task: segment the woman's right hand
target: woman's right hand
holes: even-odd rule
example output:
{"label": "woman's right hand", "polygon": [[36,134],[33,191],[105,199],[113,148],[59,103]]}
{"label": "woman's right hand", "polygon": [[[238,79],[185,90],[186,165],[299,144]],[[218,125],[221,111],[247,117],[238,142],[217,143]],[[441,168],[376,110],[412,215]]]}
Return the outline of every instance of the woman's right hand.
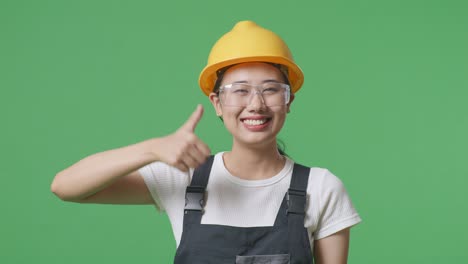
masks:
{"label": "woman's right hand", "polygon": [[204,163],[211,152],[207,145],[195,135],[194,131],[203,114],[203,109],[202,105],[198,105],[196,109],[185,123],[174,133],[164,137],[155,139],[156,144],[154,153],[156,156],[156,160],[166,163],[177,168],[182,171],[187,171],[191,168],[195,168]]}

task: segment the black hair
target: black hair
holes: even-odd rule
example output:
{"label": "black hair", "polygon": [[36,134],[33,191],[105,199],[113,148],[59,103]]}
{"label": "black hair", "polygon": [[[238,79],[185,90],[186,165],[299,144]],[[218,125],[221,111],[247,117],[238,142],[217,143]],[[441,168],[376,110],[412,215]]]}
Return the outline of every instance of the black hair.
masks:
{"label": "black hair", "polygon": [[289,157],[289,155],[287,155],[285,151],[286,147],[284,141],[280,139],[277,139],[277,148],[279,153],[284,156]]}
{"label": "black hair", "polygon": [[[237,64],[233,64],[235,65],[230,65],[225,67],[221,69],[216,72],[217,78],[214,85],[213,90],[213,92],[217,94],[219,97],[219,89],[225,73],[227,70]],[[284,65],[266,62],[264,62],[271,65],[278,69],[282,74],[285,82],[286,84],[290,85],[289,79],[288,76],[288,69]],[[285,144],[283,140],[277,139],[277,149],[280,154],[284,156],[289,157],[286,153],[285,150]],[[220,115],[220,119],[223,123],[224,121],[223,119]]]}

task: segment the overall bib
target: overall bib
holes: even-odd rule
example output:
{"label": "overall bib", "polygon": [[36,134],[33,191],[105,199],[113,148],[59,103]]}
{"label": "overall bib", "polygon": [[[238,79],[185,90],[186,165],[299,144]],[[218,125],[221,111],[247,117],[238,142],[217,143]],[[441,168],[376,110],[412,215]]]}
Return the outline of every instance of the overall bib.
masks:
{"label": "overall bib", "polygon": [[295,163],[288,192],[285,195],[273,226],[251,227],[240,227],[206,224],[201,224],[201,218],[203,213],[204,195],[214,158],[210,156],[208,160],[195,170],[191,183],[186,190],[186,203],[181,241],[175,256],[174,264],[307,264],[313,263],[313,259],[307,230],[304,226],[304,222],[306,199],[306,191],[310,169]]}

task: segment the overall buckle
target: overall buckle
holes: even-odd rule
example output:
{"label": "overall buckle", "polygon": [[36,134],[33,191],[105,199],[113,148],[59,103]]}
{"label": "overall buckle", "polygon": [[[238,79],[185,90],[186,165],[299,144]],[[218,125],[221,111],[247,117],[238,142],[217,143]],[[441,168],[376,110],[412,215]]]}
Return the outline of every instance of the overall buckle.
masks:
{"label": "overall buckle", "polygon": [[288,208],[287,209],[287,214],[291,213],[294,214],[299,214],[303,215],[305,214],[306,204],[306,191],[299,190],[290,188],[287,193],[287,204]]}
{"label": "overall buckle", "polygon": [[185,199],[185,206],[184,210],[185,212],[190,211],[203,211],[204,201],[205,188],[200,186],[187,186],[186,190]]}

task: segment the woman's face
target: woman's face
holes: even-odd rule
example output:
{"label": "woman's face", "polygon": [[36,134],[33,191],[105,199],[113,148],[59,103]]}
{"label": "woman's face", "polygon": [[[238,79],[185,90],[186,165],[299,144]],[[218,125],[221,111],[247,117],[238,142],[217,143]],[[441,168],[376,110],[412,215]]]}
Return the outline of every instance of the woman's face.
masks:
{"label": "woman's face", "polygon": [[[253,96],[247,106],[226,106],[215,93],[211,93],[209,97],[216,111],[217,115],[222,117],[225,125],[228,130],[233,136],[235,143],[247,144],[253,146],[261,146],[271,144],[276,144],[276,137],[283,125],[291,103],[294,98],[292,95],[288,104],[273,106],[266,106],[263,102],[262,98],[257,94]],[[224,74],[221,86],[238,82],[243,82],[254,85],[259,85],[267,81],[285,83],[284,77],[280,70],[267,63],[256,62],[254,63],[245,63],[233,66],[227,70]]]}

